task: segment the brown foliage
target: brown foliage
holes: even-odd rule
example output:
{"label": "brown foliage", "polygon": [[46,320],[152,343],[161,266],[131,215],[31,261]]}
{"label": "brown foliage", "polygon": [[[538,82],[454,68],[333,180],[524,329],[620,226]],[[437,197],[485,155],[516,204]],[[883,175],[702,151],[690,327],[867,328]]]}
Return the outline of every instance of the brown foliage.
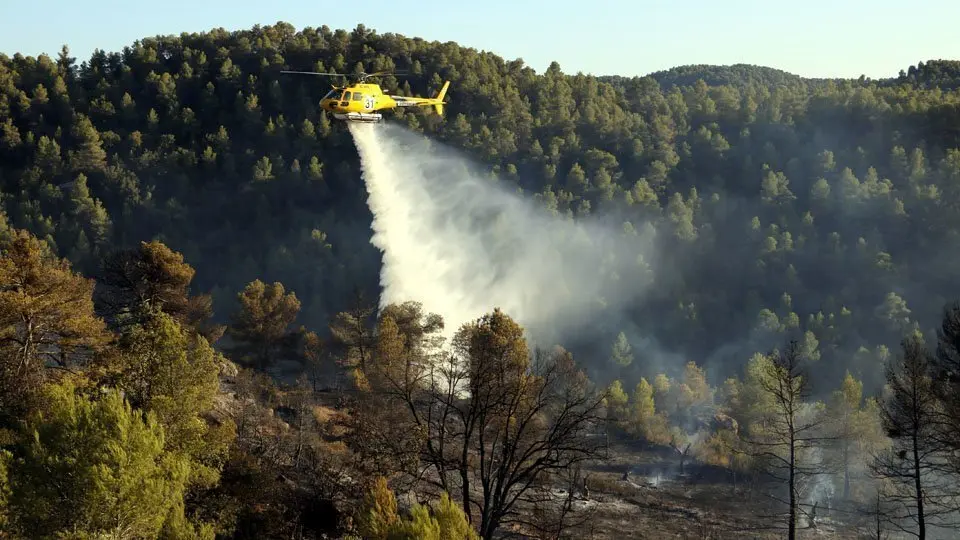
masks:
{"label": "brown foliage", "polygon": [[195,330],[212,343],[216,342],[224,332],[224,326],[210,324],[209,319],[213,316],[212,299],[209,295],[190,296],[189,286],[196,271],[186,262],[181,254],[172,250],[161,242],[155,240],[150,242],[141,242],[139,248],[117,251],[105,259],[98,285],[101,290],[97,297],[98,309],[111,324],[121,327],[142,322],[150,310],[160,310],[170,315],[181,324]]}
{"label": "brown foliage", "polygon": [[70,371],[79,366],[103,368],[101,352],[111,337],[104,324],[94,313],[92,297],[93,282],[72,271],[68,262],[53,255],[45,243],[26,231],[16,229],[0,247],[0,408],[7,414],[23,413],[29,406],[30,398],[43,380],[51,374],[51,367]]}
{"label": "brown foliage", "polygon": [[300,302],[293,292],[286,293],[282,284],[278,282],[268,285],[258,279],[248,284],[237,296],[241,307],[233,314],[231,324],[228,331],[230,336],[238,345],[232,348],[238,360],[262,370],[277,360],[284,349],[292,346],[297,333],[287,329],[295,321],[300,309]]}
{"label": "brown foliage", "polygon": [[[439,361],[435,358],[390,362],[385,370],[390,396],[407,410],[409,420],[425,438],[420,458],[426,468],[432,470],[433,483],[445,491],[459,493],[465,513],[484,538],[491,538],[503,523],[522,523],[527,519],[516,510],[518,502],[536,502],[535,480],[545,474],[558,473],[599,456],[605,438],[593,432],[602,425],[599,413],[604,396],[592,389],[583,372],[577,369],[570,354],[560,349],[549,355],[537,350],[531,361],[521,326],[498,309],[474,322],[464,325],[454,338],[454,353]],[[405,349],[395,342],[382,344],[381,350],[389,355]],[[401,338],[386,320],[384,335],[393,341]]]}

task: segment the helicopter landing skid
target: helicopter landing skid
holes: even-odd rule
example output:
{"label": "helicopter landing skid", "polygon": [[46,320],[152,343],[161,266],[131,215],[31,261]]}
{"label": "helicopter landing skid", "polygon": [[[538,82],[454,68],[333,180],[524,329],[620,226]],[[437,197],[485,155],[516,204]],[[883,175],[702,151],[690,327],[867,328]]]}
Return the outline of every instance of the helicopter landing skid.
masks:
{"label": "helicopter landing skid", "polygon": [[358,113],[352,112],[354,113],[335,113],[334,117],[339,120],[362,123],[378,123],[382,122],[382,114],[372,114]]}

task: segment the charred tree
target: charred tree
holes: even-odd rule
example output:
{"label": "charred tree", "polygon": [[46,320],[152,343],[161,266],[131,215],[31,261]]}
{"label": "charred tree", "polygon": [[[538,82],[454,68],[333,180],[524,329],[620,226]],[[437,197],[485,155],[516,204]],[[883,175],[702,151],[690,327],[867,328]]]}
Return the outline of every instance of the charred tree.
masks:
{"label": "charred tree", "polygon": [[[956,485],[960,486],[960,303],[954,302],[944,308],[941,325],[937,332],[937,350],[931,360],[933,391],[941,405],[937,417],[936,435],[941,444],[947,449],[951,451],[952,457],[947,464],[948,472],[958,480]],[[960,495],[959,486],[955,495]]]}
{"label": "charred tree", "polygon": [[[941,407],[934,390],[932,371],[932,357],[921,335],[915,334],[902,341],[902,355],[887,366],[885,373],[890,393],[881,404],[880,413],[884,428],[893,442],[891,450],[878,455],[873,466],[876,475],[892,484],[893,488],[885,497],[894,507],[885,518],[894,526],[915,535],[922,540],[927,537],[928,529],[932,522],[947,515],[954,505],[950,494],[951,488],[942,473],[947,462],[948,449],[937,436]],[[915,530],[908,530],[904,525],[905,520],[915,522]]]}

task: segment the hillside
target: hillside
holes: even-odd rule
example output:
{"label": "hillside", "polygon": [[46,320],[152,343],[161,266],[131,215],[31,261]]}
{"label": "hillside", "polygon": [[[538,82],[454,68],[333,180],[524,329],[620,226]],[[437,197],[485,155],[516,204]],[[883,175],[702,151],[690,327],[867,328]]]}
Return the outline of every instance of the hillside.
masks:
{"label": "hillside", "polygon": [[401,121],[468,152],[565,215],[616,213],[636,227],[651,219],[670,248],[662,265],[676,270],[677,279],[662,283],[660,296],[636,308],[633,319],[592,338],[610,344],[619,331],[655,337],[666,350],[701,361],[752,335],[798,329],[812,332],[828,365],[851,367],[858,376],[872,378],[871,359],[897,344],[896,334],[880,337],[884,324],[930,328],[944,300],[958,294],[949,268],[955,207],[952,183],[958,146],[957,93],[841,82],[814,91],[793,77],[785,88],[692,85],[683,91],[647,85],[644,79],[623,80],[618,89],[589,77],[563,75],[556,65],[540,76],[522,65],[448,43],[429,43],[357,28],[352,32],[278,26],[146,39],[118,53],[97,53],[76,70],[69,56],[2,59],[3,203],[9,222],[53,241],[59,252],[90,273],[102,251],[156,236],[180,252],[198,269],[195,288],[212,292],[220,317],[233,311],[233,294],[253,278],[281,282],[304,302],[300,322],[318,330],[348,303],[346,292],[358,286],[375,296],[379,254],[367,243],[369,218],[358,177],[356,153],[342,126],[317,113],[316,103],[327,86],[280,75],[280,69],[411,69],[411,77],[383,82],[388,89],[427,95],[449,78],[453,89],[446,119],[404,114]]}
{"label": "hillside", "polygon": [[[356,148],[345,126],[321,113],[316,103],[329,89],[326,83],[283,76],[283,69],[349,72],[406,69],[409,77],[382,79],[383,90],[427,97],[451,80],[446,116],[391,112],[402,125],[458,149],[559,217],[604,220],[627,238],[651,226],[656,232],[658,260],[639,260],[633,251],[608,255],[649,266],[655,286],[625,312],[599,311],[591,326],[562,341],[598,388],[619,388],[616,434],[669,447],[677,441],[637,427],[646,392],[672,426],[690,424],[672,387],[646,381],[687,380],[703,369],[704,389],[730,415],[738,398],[729,390],[758,365],[755,357],[796,338],[803,357],[814,363],[810,400],[828,400],[850,377],[862,386],[862,399],[881,396],[885,363],[899,353],[902,340],[918,331],[934,345],[947,303],[959,297],[960,199],[960,89],[955,61],[920,63],[894,81],[808,80],[777,69],[754,66],[686,66],[635,78],[566,75],[556,63],[540,74],[522,64],[449,42],[440,43],[367,29],[294,28],[281,22],[269,27],[145,38],[118,52],[99,52],[78,63],[66,47],[58,58],[0,55],[0,234],[24,228],[104,290],[120,286],[148,307],[157,298],[117,279],[102,262],[121,249],[162,268],[139,278],[175,281],[175,310],[144,335],[128,336],[125,316],[96,305],[128,356],[171,349],[209,356],[189,421],[210,417],[214,371],[225,377],[221,354],[250,369],[243,390],[219,404],[226,409],[247,402],[238,443],[190,454],[189,463],[224,469],[229,482],[188,490],[186,515],[198,523],[228,506],[243,526],[233,539],[288,534],[315,499],[329,502],[329,471],[352,441],[332,426],[331,415],[360,413],[330,396],[305,414],[319,387],[358,388],[353,338],[370,347],[363,325],[375,318],[356,301],[360,291],[367,306],[377,305],[380,254],[370,243],[370,219]],[[277,388],[253,375],[284,362],[311,377],[312,398]],[[253,517],[261,487],[265,497],[289,497],[273,517]],[[267,338],[252,330],[258,308],[279,317]],[[303,457],[304,417],[317,444]],[[173,324],[205,339],[180,338]],[[223,500],[198,502],[204,488]],[[343,498],[356,502],[362,496],[350,486]],[[715,465],[734,467],[726,453]],[[188,436],[184,447],[206,447]],[[84,310],[81,329],[94,318]]]}
{"label": "hillside", "polygon": [[675,87],[694,86],[698,80],[703,80],[708,86],[731,86],[742,88],[754,85],[770,88],[781,86],[786,87],[802,86],[813,81],[785,71],[769,67],[743,64],[735,64],[730,66],[696,65],[681,66],[652,73],[647,76],[656,80],[666,92]]}

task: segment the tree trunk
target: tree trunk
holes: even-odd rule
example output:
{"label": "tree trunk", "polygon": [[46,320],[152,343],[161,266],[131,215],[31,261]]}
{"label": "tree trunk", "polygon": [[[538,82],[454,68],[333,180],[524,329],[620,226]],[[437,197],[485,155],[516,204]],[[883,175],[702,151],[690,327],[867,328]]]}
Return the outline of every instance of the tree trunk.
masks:
{"label": "tree trunk", "polygon": [[469,523],[473,524],[474,522],[472,514],[470,492],[469,472],[467,466],[467,458],[466,445],[464,445],[464,450],[461,463],[460,472],[462,488],[463,508]]}
{"label": "tree trunk", "polygon": [[795,474],[795,442],[794,435],[791,427],[790,441],[789,476],[789,513],[788,540],[796,540],[796,535],[797,500],[796,499]]}
{"label": "tree trunk", "polygon": [[843,500],[848,500],[849,496],[850,488],[849,459],[849,441],[844,441],[843,452],[844,483],[843,496]]}
{"label": "tree trunk", "polygon": [[915,429],[912,439],[913,449],[914,473],[914,478],[917,506],[918,536],[919,540],[925,540],[925,534],[924,502],[922,490],[920,468],[920,454],[918,440],[918,436]]}

